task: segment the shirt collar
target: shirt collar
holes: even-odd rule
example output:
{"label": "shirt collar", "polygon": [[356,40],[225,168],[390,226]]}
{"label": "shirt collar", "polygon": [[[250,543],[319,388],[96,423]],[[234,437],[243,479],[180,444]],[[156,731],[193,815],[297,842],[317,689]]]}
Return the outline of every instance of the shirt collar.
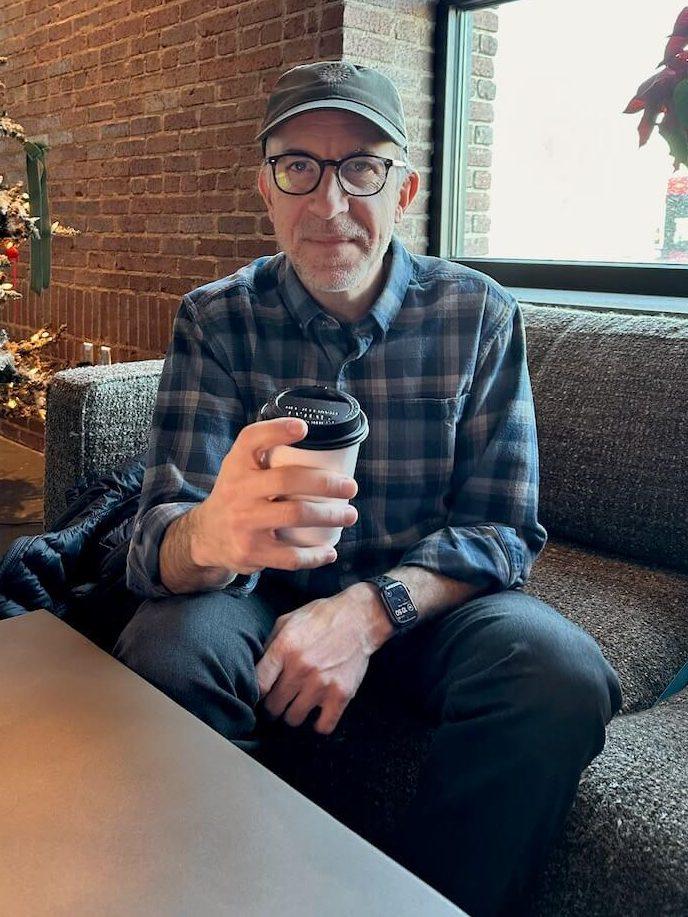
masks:
{"label": "shirt collar", "polygon": [[[383,289],[367,315],[359,323],[367,323],[371,316],[385,335],[398,315],[412,275],[412,268],[410,256],[400,241],[393,235],[388,252],[391,256],[387,275]],[[323,310],[303,286],[293,266],[287,257],[283,256],[278,268],[278,289],[285,304],[292,317],[305,332],[314,317],[325,314]]]}

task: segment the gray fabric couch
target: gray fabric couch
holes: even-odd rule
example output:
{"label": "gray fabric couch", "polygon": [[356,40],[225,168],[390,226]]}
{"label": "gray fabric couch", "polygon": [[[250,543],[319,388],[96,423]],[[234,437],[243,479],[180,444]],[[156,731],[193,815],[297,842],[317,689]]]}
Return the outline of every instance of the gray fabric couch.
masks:
{"label": "gray fabric couch", "polygon": [[[551,536],[526,588],[593,634],[620,676],[624,693],[623,711],[610,725],[606,748],[583,775],[578,796],[564,833],[532,894],[533,915],[688,915],[688,689],[656,705],[659,695],[688,655],[688,319],[524,305],[529,361],[538,425],[541,462],[540,518]],[[335,735],[326,740],[300,730],[286,752],[278,737],[267,743],[261,760],[336,816],[385,850],[389,845],[399,812],[410,796],[433,730],[408,714],[400,715],[375,694],[362,692],[352,703]],[[65,488],[83,473],[102,471],[145,446],[161,363],[156,361],[58,373],[49,391],[46,444],[46,523],[63,509]]]}

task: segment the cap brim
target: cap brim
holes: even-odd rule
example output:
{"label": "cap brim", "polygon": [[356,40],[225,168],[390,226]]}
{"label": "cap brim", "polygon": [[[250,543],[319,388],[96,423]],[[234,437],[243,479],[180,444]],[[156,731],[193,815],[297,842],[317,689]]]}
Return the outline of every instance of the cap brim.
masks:
{"label": "cap brim", "polygon": [[408,145],[408,139],[391,122],[378,113],[366,106],[356,102],[342,99],[332,99],[307,102],[294,107],[273,120],[256,135],[256,140],[261,140],[278,125],[298,115],[308,111],[323,109],[333,109],[347,111],[357,114],[374,124],[389,138],[406,150]]}

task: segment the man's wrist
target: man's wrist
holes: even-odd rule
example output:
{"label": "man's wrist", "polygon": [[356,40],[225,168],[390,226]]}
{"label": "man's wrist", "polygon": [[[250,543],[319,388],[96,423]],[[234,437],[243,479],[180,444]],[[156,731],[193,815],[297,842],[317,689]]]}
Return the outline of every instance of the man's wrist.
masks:
{"label": "man's wrist", "polygon": [[349,587],[346,591],[355,601],[361,612],[361,617],[366,641],[370,650],[371,654],[383,646],[396,632],[394,626],[390,620],[376,586],[369,582],[359,582]]}
{"label": "man's wrist", "polygon": [[187,533],[190,559],[193,565],[198,568],[211,569],[215,568],[214,564],[210,562],[208,556],[203,535],[203,514],[202,503],[187,512],[185,521]]}
{"label": "man's wrist", "polygon": [[162,583],[170,592],[175,593],[203,590],[217,590],[225,588],[235,580],[239,574],[225,567],[220,567],[206,561],[199,533],[200,528],[197,513],[201,506],[193,508],[173,521],[166,531],[160,550],[160,575]]}

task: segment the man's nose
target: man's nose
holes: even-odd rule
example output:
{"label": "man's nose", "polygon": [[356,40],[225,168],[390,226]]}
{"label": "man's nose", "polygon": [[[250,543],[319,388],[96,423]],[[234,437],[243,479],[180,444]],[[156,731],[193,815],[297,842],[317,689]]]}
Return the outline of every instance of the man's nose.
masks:
{"label": "man's nose", "polygon": [[341,188],[337,179],[335,167],[328,164],[324,169],[322,177],[318,186],[310,195],[309,208],[312,213],[322,219],[331,219],[340,213],[347,212],[349,208],[348,196]]}

